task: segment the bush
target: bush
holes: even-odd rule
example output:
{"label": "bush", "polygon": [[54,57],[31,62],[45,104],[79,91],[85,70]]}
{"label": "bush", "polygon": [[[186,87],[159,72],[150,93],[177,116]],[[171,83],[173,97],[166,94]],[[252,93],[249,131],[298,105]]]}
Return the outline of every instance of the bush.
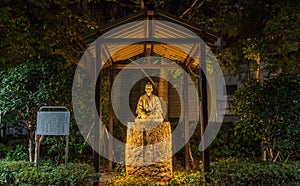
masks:
{"label": "bush", "polygon": [[[244,160],[239,160],[231,158],[227,158],[217,162],[211,163],[211,171],[207,174],[207,178],[209,178],[210,182],[206,184],[203,181],[203,175],[204,175],[202,171],[192,172],[173,172],[173,178],[168,181],[165,185],[177,185],[179,186],[184,185],[188,186],[209,185],[227,186],[228,185],[236,186],[249,185],[249,186],[254,185],[256,186],[261,185],[300,185],[300,165],[299,161],[294,162],[290,162],[286,164],[282,163],[264,162],[260,162]],[[159,185],[152,180],[145,178],[139,178],[127,177],[121,174],[117,174],[107,185]]]}
{"label": "bush", "polygon": [[261,143],[260,140],[254,139],[245,138],[242,133],[235,133],[234,127],[234,123],[223,123],[221,128],[216,138],[210,147],[210,157],[212,161],[213,161],[224,158],[235,157],[241,157],[255,159],[261,155],[261,148],[259,148]]}
{"label": "bush", "polygon": [[7,146],[2,143],[0,143],[0,160],[5,158],[7,154],[7,152],[11,151],[12,149],[12,147]]}
{"label": "bush", "polygon": [[193,173],[194,172],[187,173],[189,172],[176,172],[173,174],[173,178],[167,183],[170,185],[184,185],[193,186],[204,185],[203,179],[204,180],[203,176],[203,172],[199,171],[198,171]]}
{"label": "bush", "polygon": [[230,158],[230,159],[222,160],[218,162],[212,164],[211,171],[208,175],[211,181],[210,183],[213,185],[300,185],[300,162],[292,162],[285,164],[281,163],[265,162],[256,162],[244,160],[244,161],[239,160]]}
{"label": "bush", "polygon": [[7,185],[38,185],[36,186],[43,185],[91,185],[94,181],[98,179],[99,175],[94,173],[94,170],[92,166],[85,164],[79,164],[69,163],[67,169],[62,165],[55,167],[46,165],[39,166],[38,172],[33,163],[25,161],[13,161],[11,162],[0,162],[0,173],[1,177],[0,180],[0,184]]}
{"label": "bush", "polygon": [[16,145],[16,146],[8,151],[6,155],[6,160],[10,161],[14,161],[27,160],[28,158],[28,147],[26,147],[22,145]]}
{"label": "bush", "polygon": [[281,160],[285,160],[289,158],[291,154],[296,154],[300,148],[300,142],[299,144],[300,136],[299,124],[300,118],[300,76],[285,74],[279,74],[274,77],[269,77],[261,83],[256,81],[251,81],[245,84],[245,87],[235,92],[233,96],[232,109],[232,113],[239,116],[238,120],[234,123],[235,127],[235,133],[238,133],[243,136],[243,140],[253,142],[257,140],[261,142],[261,146],[266,153],[268,160],[272,161]]}

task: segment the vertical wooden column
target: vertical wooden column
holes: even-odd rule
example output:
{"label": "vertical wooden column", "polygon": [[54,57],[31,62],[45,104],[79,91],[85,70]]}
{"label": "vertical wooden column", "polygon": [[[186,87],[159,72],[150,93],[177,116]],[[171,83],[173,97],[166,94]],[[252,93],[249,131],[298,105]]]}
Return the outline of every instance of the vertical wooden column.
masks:
{"label": "vertical wooden column", "polygon": [[[158,94],[160,98],[164,101],[165,107],[162,105],[164,107],[162,108],[165,115],[164,116],[164,121],[168,121],[169,116],[168,111],[169,110],[168,107],[169,103],[168,96],[168,81],[162,78],[159,78],[158,90]],[[167,74],[167,70],[166,69],[162,69],[161,68],[160,73],[162,77],[162,74]]]}
{"label": "vertical wooden column", "polygon": [[[200,65],[201,67],[199,72],[200,80],[199,79],[201,93],[200,106],[200,119],[201,123],[202,151],[202,157],[204,165],[204,173],[208,172],[209,170],[209,150],[208,148],[204,149],[205,147],[205,141],[204,134],[206,127],[208,123],[208,109],[207,90],[207,79],[205,73],[206,75],[206,46],[204,42],[201,42],[200,49]],[[205,182],[206,181],[207,181],[205,177],[204,175]]]}
{"label": "vertical wooden column", "polygon": [[[160,71],[160,75],[158,87],[158,93],[159,97],[163,100],[165,105],[164,106],[162,105],[163,108],[162,108],[165,115],[164,116],[164,121],[168,121],[169,119],[169,113],[168,115],[169,109],[169,103],[168,94],[169,96],[168,87],[168,81],[166,80],[168,76],[168,69],[164,68],[161,68]],[[164,60],[162,58],[161,62],[162,66],[164,64]],[[160,78],[163,77],[165,78]]]}
{"label": "vertical wooden column", "polygon": [[[114,74],[114,72],[112,68],[110,68],[109,73],[110,88],[110,92],[109,99],[110,99],[109,106],[109,132],[113,137],[113,115],[112,98],[111,93],[112,89]],[[113,140],[110,136],[108,140],[109,146],[109,150],[108,148],[109,154],[109,159],[108,166],[108,170],[111,171],[113,170],[113,160],[112,162],[113,156],[113,152],[112,154],[113,148]]]}
{"label": "vertical wooden column", "polygon": [[[95,69],[95,77],[94,75],[95,81],[95,101],[96,107],[94,119],[94,144],[93,159],[93,163],[95,171],[97,174],[99,172],[100,162],[100,156],[98,152],[100,152],[99,146],[100,142],[99,140],[100,128],[100,121],[101,109],[100,105],[101,97],[100,90],[101,92],[101,73],[100,71],[102,66],[101,51],[101,45],[98,39],[96,42],[96,50]],[[94,186],[96,186],[98,185],[98,181],[97,180],[94,184]]]}
{"label": "vertical wooden column", "polygon": [[184,119],[184,136],[186,144],[185,145],[185,168],[186,170],[190,170],[190,162],[189,151],[190,147],[189,138],[189,121],[188,116],[189,118],[189,113],[188,106],[189,108],[188,101],[188,80],[187,73],[184,73],[183,78],[183,104],[184,111],[183,109]]}

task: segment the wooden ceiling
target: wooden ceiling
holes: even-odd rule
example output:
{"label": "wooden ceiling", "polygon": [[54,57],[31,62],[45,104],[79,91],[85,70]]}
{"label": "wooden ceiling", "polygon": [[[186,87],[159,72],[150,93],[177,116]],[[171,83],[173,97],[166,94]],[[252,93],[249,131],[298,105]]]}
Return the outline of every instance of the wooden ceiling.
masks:
{"label": "wooden ceiling", "polygon": [[[200,53],[200,49],[216,46],[221,40],[221,38],[215,34],[204,30],[198,25],[184,21],[175,16],[159,11],[154,12],[144,11],[129,16],[103,27],[96,31],[85,35],[85,40],[89,47],[90,52],[96,59],[96,51],[99,51],[101,57],[102,65],[107,64],[110,66],[143,54],[146,56],[153,54],[164,57],[170,60],[175,61],[183,66],[196,67],[199,65]],[[147,19],[147,15],[154,15],[153,20]]]}

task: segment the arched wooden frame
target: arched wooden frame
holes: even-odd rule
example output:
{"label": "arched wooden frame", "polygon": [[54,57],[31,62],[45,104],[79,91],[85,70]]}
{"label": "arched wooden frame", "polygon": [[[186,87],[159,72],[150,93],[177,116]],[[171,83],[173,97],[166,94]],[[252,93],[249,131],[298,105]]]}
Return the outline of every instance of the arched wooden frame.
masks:
{"label": "arched wooden frame", "polygon": [[[201,64],[201,68],[199,71],[199,78],[198,82],[199,88],[199,93],[201,92],[199,100],[201,100],[199,104],[200,104],[200,113],[201,133],[201,137],[205,130],[208,120],[207,96],[207,89],[205,72],[206,66],[206,59],[205,46],[200,47],[201,59],[200,58]],[[145,65],[141,66],[137,64],[131,64],[125,68],[140,69],[153,69],[157,68],[157,65]],[[101,67],[101,53],[100,51],[101,45],[100,42],[96,50],[97,52],[96,57],[97,61],[95,69],[97,73]],[[208,148],[203,151],[204,170],[207,171],[209,170],[209,157]],[[96,86],[96,102],[100,104],[101,96],[100,92],[101,86],[101,81],[99,77],[95,77],[98,79]],[[110,104],[109,127],[109,132],[113,134],[113,114],[112,107]],[[99,168],[99,155],[96,153],[94,153],[94,166]],[[186,154],[185,159],[185,167],[188,171],[190,169],[189,164],[190,159],[187,152]],[[184,124],[185,122],[185,129],[186,133],[185,136],[188,136],[187,132],[189,131],[188,121],[189,120],[185,119]],[[121,69],[125,66],[121,65],[117,65],[112,68],[117,69]],[[109,140],[109,151],[111,151],[113,145],[111,140]],[[110,83],[112,86],[113,78],[112,73],[110,73]],[[99,125],[95,125],[95,132],[100,130]],[[163,66],[163,65],[159,68],[173,68],[169,65]],[[97,106],[97,114],[101,113],[99,104]],[[98,141],[95,145],[96,148],[99,147],[99,140],[95,138],[95,141]],[[109,161],[109,170],[112,170],[112,163],[113,162]],[[185,151],[189,151],[189,143],[185,147]],[[184,115],[187,116],[189,110],[185,109]],[[185,82],[183,85],[183,90],[187,90]],[[188,101],[184,99],[184,103],[188,104]],[[183,107],[188,109],[188,105],[184,105]],[[188,99],[188,96],[184,96],[185,99]],[[99,124],[101,121],[94,121]],[[109,154],[112,156],[112,153]]]}
{"label": "arched wooden frame", "polygon": [[[121,44],[135,43],[139,43],[143,44],[145,52],[149,52],[149,50],[153,49],[153,44],[158,42],[163,43],[178,43],[178,38],[160,38],[159,40],[151,37],[152,29],[146,31],[149,35],[148,39],[142,38],[118,38],[117,40],[109,39],[96,40],[95,47],[96,45],[96,56],[95,71],[97,82],[95,90],[97,110],[95,114],[101,114],[100,102],[101,98],[100,96],[101,86],[100,69],[103,69],[102,62],[102,50],[105,50],[104,44],[108,43]],[[199,46],[200,60],[200,68],[198,74],[198,88],[200,97],[199,101],[200,109],[201,137],[202,137],[208,122],[208,112],[207,89],[207,80],[205,75],[206,69],[206,48],[205,43],[194,39],[185,38],[180,38],[180,43],[198,43],[200,47]],[[209,170],[209,153],[208,149],[205,149],[202,156],[204,164],[204,170],[205,172]],[[100,121],[96,119],[95,124],[95,142],[94,147],[99,149],[99,137],[97,133],[100,129]],[[94,155],[94,166],[96,171],[99,171],[100,162],[100,158],[99,154],[95,150]],[[185,67],[189,66],[192,61],[191,57],[188,54],[182,61],[182,65]],[[109,116],[109,132],[113,132],[113,116],[111,113]],[[186,169],[190,169],[189,164],[189,158],[187,155],[185,158],[186,165]],[[174,20],[174,16],[173,18],[167,15],[164,15],[160,12],[157,13],[161,14],[170,20]],[[185,124],[185,131],[188,131],[188,122],[184,120]],[[204,32],[200,31],[201,38],[206,36]],[[109,150],[111,150],[113,145],[111,141],[109,143]],[[150,65],[148,66],[143,66],[143,68],[156,68]],[[109,169],[112,170],[112,162],[109,162]],[[132,65],[132,68],[141,68],[137,65]],[[113,65],[113,57],[108,64]],[[112,75],[110,75],[110,82],[113,83]],[[186,144],[185,150],[187,151],[189,148]],[[214,35],[209,35],[209,37],[215,37]],[[217,37],[213,39],[220,40]],[[203,145],[205,139],[202,139]],[[151,25],[147,27],[151,29]],[[104,32],[107,31],[104,27]],[[117,68],[122,68],[121,65]],[[185,108],[189,107],[186,104]],[[197,50],[195,47],[193,50]],[[112,109],[112,106],[109,107]],[[108,28],[112,28],[112,26]]]}

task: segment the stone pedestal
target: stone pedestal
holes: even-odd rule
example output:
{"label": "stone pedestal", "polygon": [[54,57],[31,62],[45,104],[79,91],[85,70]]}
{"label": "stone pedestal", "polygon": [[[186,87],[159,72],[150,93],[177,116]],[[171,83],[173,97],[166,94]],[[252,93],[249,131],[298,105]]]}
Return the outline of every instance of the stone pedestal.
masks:
{"label": "stone pedestal", "polygon": [[171,128],[169,122],[162,122],[154,120],[137,120],[134,122],[129,123],[127,133],[127,141],[126,145],[125,154],[126,172],[127,176],[141,177],[153,179],[159,182],[163,182],[169,180],[172,176],[172,149]]}

